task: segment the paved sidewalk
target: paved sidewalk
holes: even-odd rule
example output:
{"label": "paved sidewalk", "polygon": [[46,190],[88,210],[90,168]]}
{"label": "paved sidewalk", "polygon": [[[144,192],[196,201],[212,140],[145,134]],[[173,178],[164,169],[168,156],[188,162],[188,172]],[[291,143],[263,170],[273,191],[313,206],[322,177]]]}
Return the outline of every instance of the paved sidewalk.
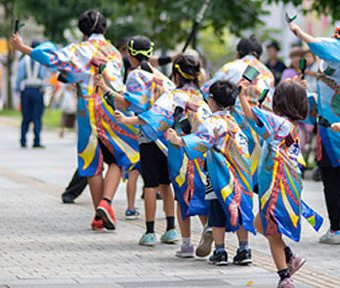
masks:
{"label": "paved sidewalk", "polygon": [[[0,288],[5,287],[152,287],[277,287],[277,278],[266,241],[261,236],[251,237],[251,244],[254,254],[254,265],[247,267],[239,267],[231,265],[224,267],[217,267],[206,264],[206,259],[180,259],[173,256],[179,245],[166,245],[160,243],[150,248],[136,245],[144,229],[143,220],[131,221],[124,221],[124,213],[126,206],[125,185],[120,185],[113,204],[118,217],[118,226],[116,232],[104,233],[97,233],[90,230],[89,225],[93,217],[93,213],[88,191],[79,197],[76,205],[61,205],[60,195],[76,167],[75,149],[76,137],[68,133],[64,139],[59,139],[56,132],[44,132],[43,142],[48,148],[44,150],[20,149],[18,145],[18,128],[2,125],[0,120],[0,200]],[[321,233],[314,232],[304,220],[303,225],[304,233],[300,244],[291,243],[293,249],[308,259],[307,265],[294,276],[298,288],[313,287],[340,287],[339,258],[340,246],[327,246],[318,244],[317,240]],[[325,216],[325,210],[320,183],[306,181],[305,198]],[[158,200],[157,223],[156,228],[159,237],[164,230],[165,224],[161,202]],[[236,239],[234,235],[227,235],[229,258],[234,257]],[[200,226],[197,219],[193,219],[193,239],[196,245],[199,239]],[[138,191],[137,207],[143,210],[143,204]],[[328,228],[324,225],[322,233]]]}

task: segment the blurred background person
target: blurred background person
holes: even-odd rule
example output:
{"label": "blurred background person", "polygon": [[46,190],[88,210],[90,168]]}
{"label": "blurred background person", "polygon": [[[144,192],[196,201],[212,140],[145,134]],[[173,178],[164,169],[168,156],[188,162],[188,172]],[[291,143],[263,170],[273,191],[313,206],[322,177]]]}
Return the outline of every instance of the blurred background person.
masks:
{"label": "blurred background person", "polygon": [[290,52],[289,57],[291,61],[289,68],[285,69],[282,74],[281,81],[282,82],[286,80],[287,79],[292,79],[296,76],[298,76],[301,72],[301,70],[299,68],[300,64],[300,60],[302,57],[304,52],[303,51],[300,47],[294,47]]}
{"label": "blurred background person", "polygon": [[317,93],[317,78],[318,66],[317,57],[309,50],[305,50],[302,56],[305,60],[306,58],[306,63],[307,67],[305,71],[305,81],[306,79],[308,85],[307,90],[310,93]]}
{"label": "blurred background person", "polygon": [[270,70],[273,74],[275,79],[275,86],[280,82],[283,71],[287,68],[285,64],[278,58],[278,54],[280,50],[280,49],[279,45],[277,41],[272,41],[266,46],[267,52],[267,56],[268,58],[266,63],[265,64]]}
{"label": "blurred background person", "polygon": [[[33,122],[34,128],[33,127],[34,137],[33,148],[44,148],[40,141],[40,135],[42,128],[42,117],[44,109],[44,79],[47,72],[46,68],[26,55],[20,59],[19,64],[16,81],[16,92],[20,94],[22,118],[20,144],[22,148],[27,148],[26,137],[30,123]],[[34,48],[40,44],[38,40],[33,40],[30,47]]]}

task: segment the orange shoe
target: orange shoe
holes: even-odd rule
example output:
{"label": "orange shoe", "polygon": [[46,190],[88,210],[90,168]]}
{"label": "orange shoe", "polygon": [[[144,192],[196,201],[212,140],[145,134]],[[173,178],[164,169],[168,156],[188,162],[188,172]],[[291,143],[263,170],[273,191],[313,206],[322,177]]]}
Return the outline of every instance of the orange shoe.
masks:
{"label": "orange shoe", "polygon": [[97,231],[103,231],[105,228],[103,224],[103,220],[99,219],[101,220],[95,220],[95,216],[91,223],[91,226],[92,230]]}
{"label": "orange shoe", "polygon": [[115,230],[116,224],[116,218],[113,209],[108,203],[107,201],[103,199],[99,204],[96,210],[96,214],[103,220],[103,226],[107,229],[111,230]]}

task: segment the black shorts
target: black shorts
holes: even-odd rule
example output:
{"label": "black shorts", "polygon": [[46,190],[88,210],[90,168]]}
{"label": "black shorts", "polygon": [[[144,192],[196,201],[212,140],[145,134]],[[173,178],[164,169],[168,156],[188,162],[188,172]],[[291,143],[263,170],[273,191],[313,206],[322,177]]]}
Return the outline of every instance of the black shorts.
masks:
{"label": "black shorts", "polygon": [[139,145],[140,151],[141,173],[144,182],[145,188],[154,188],[160,185],[170,185],[170,180],[168,171],[167,158],[154,142],[151,143],[144,143]]}
{"label": "black shorts", "polygon": [[209,214],[209,226],[212,227],[225,227],[226,225],[226,216],[222,206],[221,205],[219,201],[220,200],[214,199],[213,200],[209,200],[209,209],[210,207]]}
{"label": "black shorts", "polygon": [[98,137],[99,146],[100,146],[101,153],[103,156],[103,160],[106,164],[110,165],[112,164],[116,164],[116,160],[114,156],[105,145]]}

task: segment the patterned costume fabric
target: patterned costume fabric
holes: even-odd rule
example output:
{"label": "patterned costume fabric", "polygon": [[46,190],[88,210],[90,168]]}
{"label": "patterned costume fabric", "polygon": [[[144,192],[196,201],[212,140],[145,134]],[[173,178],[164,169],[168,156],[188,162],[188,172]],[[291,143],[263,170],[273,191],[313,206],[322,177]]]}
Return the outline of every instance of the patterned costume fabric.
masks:
{"label": "patterned costume fabric", "polygon": [[[320,42],[308,43],[309,47],[312,52],[319,57],[324,60],[319,67],[321,73],[318,76],[318,98],[315,104],[316,104],[317,113],[326,119],[331,123],[340,122],[340,43],[340,39],[320,38]],[[322,145],[326,151],[328,157],[331,163],[332,167],[340,167],[340,134],[328,128],[319,125],[319,134],[321,138]],[[321,160],[322,154],[320,148],[318,155],[318,160]]]}
{"label": "patterned costume fabric", "polygon": [[[251,55],[248,55],[240,59],[230,62],[221,67],[214,77],[205,84],[202,89],[206,98],[209,97],[209,89],[212,84],[220,80],[228,80],[237,85],[242,80],[242,76],[248,65],[252,66],[260,73],[254,82],[249,87],[246,93],[248,101],[252,106],[258,106],[258,100],[264,90],[269,90],[267,96],[262,104],[263,108],[269,111],[272,111],[272,95],[274,84],[274,77],[270,70],[261,62]],[[243,131],[249,140],[249,144],[248,145],[251,158],[251,169],[253,177],[253,185],[257,184],[257,178],[256,174],[257,170],[260,153],[261,141],[260,137],[255,133],[248,124],[244,116],[238,98],[235,104],[235,110],[232,114],[236,121]]]}
{"label": "patterned costume fabric", "polygon": [[258,126],[254,120],[247,119],[252,128],[265,140],[261,155],[258,178],[260,205],[260,214],[265,235],[271,235],[279,233],[284,234],[295,241],[299,241],[301,229],[301,193],[303,186],[297,160],[300,153],[299,138],[299,130],[297,124],[269,112],[266,112],[256,107],[251,109],[262,124]]}
{"label": "patterned costume fabric", "polygon": [[31,53],[31,57],[42,64],[60,71],[69,83],[76,83],[78,94],[78,110],[77,114],[78,124],[78,163],[79,175],[83,177],[96,175],[103,171],[103,158],[99,144],[98,139],[103,143],[114,156],[118,166],[124,171],[128,170],[139,161],[139,155],[137,129],[135,126],[118,124],[113,117],[113,110],[106,102],[103,97],[101,90],[97,90],[94,84],[94,77],[98,72],[101,64],[105,64],[106,66],[103,72],[104,77],[114,90],[125,92],[122,80],[122,60],[120,54],[117,49],[113,46],[100,34],[92,34],[87,41],[81,43],[68,46],[63,49],[59,50],[50,42],[44,43],[36,47]]}
{"label": "patterned costume fabric", "polygon": [[[148,110],[153,106],[155,102],[162,94],[175,88],[175,86],[172,81],[159,71],[156,69],[152,68],[152,73],[144,70],[140,67],[138,67],[131,71],[128,75],[126,83],[126,91],[123,97],[131,104],[127,110],[133,111],[136,115],[142,113]],[[143,132],[144,133],[140,133],[140,143],[151,142],[147,139],[143,139],[150,129],[149,125],[141,125],[140,127]],[[166,141],[163,136],[161,144],[158,140],[156,143],[161,145],[165,145]],[[163,146],[159,147],[163,151]]]}
{"label": "patterned costume fabric", "polygon": [[256,234],[253,224],[254,216],[252,210],[253,206],[252,191],[253,189],[252,184],[251,167],[246,136],[242,133],[234,118],[230,116],[228,111],[216,111],[202,123],[194,134],[187,135],[182,137],[185,146],[185,150],[190,160],[194,159],[207,151],[207,169],[215,192],[225,212],[227,221],[226,226],[226,231],[237,231],[240,227],[240,214],[244,228]]}
{"label": "patterned costume fabric", "polygon": [[[185,154],[183,149],[168,143],[168,163],[170,178],[176,194],[176,198],[179,202],[183,219],[188,216],[197,215],[208,215],[208,204],[204,199],[205,194],[206,174],[204,170],[204,164],[205,158],[202,153],[197,159],[190,161]],[[207,116],[211,115],[211,111],[203,99],[203,97],[199,90],[191,86],[187,85],[182,88],[177,88],[162,95],[151,109],[146,112],[138,116],[147,123],[153,130],[146,134],[149,138],[154,140],[163,136],[167,129],[173,126],[173,119],[175,107],[179,106],[183,108],[183,118],[187,118],[190,124],[192,131],[196,131],[200,123],[202,123]],[[184,135],[183,130],[177,129],[179,135]]]}

